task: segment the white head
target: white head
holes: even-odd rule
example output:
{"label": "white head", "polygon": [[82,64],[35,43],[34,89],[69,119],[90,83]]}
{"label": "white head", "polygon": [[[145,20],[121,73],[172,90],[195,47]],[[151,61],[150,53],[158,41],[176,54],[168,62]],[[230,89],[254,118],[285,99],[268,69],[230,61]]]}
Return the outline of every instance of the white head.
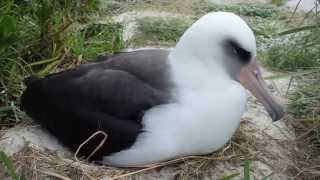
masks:
{"label": "white head", "polygon": [[[234,78],[235,74],[239,72],[241,68],[239,66],[243,66],[242,60],[249,62],[250,58],[256,56],[256,43],[254,34],[247,24],[238,16],[232,13],[222,12],[217,12],[213,13],[210,13],[202,17],[191,26],[183,35],[179,41],[174,51],[178,53],[182,51],[189,56],[197,57],[200,60],[208,67],[215,69],[219,72],[218,76],[222,76],[223,73]],[[236,53],[245,53],[245,55],[250,55],[251,57],[244,57],[245,59],[236,60],[238,57]],[[237,52],[237,50],[244,50],[241,52]],[[228,71],[226,72],[220,72],[220,70]]]}
{"label": "white head", "polygon": [[226,78],[238,81],[263,103],[263,104],[271,116],[275,120],[280,119],[283,115],[283,110],[272,98],[268,93],[266,89],[266,86],[262,78],[255,59],[256,55],[256,43],[254,34],[245,21],[238,16],[232,13],[222,12],[217,12],[213,13],[210,13],[202,17],[197,21],[185,32],[172,52],[173,56],[177,55],[181,57],[182,54],[189,59],[195,59],[203,65],[207,70],[211,72],[212,76],[217,76],[220,78]]}

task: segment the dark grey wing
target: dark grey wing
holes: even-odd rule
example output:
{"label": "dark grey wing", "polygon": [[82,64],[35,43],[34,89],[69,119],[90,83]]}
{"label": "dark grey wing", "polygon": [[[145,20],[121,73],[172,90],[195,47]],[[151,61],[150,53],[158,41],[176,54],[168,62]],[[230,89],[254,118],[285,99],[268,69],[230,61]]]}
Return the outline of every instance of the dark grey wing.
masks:
{"label": "dark grey wing", "polygon": [[[81,66],[78,68],[60,73],[50,75],[42,79],[34,79],[27,83],[28,87],[22,95],[21,102],[23,109],[34,119],[66,145],[75,151],[81,143],[87,139],[92,134],[98,130],[104,130],[109,136],[107,142],[95,155],[92,159],[100,159],[101,156],[120,151],[131,146],[142,129],[141,120],[144,112],[154,106],[170,102],[170,83],[165,72],[166,60],[166,56],[162,56],[162,51],[160,54],[144,51],[143,56],[135,53],[116,55],[105,61]],[[84,147],[80,154],[86,156],[91,153],[96,146],[101,142],[102,136],[96,136],[88,145]],[[151,63],[152,60],[157,61],[158,57],[158,67],[142,67],[131,61],[137,60],[140,63]],[[155,74],[158,74],[157,79],[149,78]]]}

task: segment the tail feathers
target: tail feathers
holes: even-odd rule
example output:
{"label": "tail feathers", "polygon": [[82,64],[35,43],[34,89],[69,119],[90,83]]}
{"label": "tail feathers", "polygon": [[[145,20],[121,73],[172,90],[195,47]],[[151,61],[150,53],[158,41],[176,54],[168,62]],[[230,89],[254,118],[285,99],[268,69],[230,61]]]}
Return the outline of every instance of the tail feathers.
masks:
{"label": "tail feathers", "polygon": [[38,81],[40,78],[34,75],[32,75],[24,79],[24,84],[28,87],[32,85],[33,83],[34,85],[34,82]]}
{"label": "tail feathers", "polygon": [[21,97],[20,101],[20,105],[21,109],[25,111],[29,114],[33,112],[34,110],[39,108],[38,106],[42,107],[41,106],[42,101],[40,97],[41,97],[41,82],[41,78],[38,77],[34,75],[32,75],[24,79],[24,83],[27,87],[24,91]]}

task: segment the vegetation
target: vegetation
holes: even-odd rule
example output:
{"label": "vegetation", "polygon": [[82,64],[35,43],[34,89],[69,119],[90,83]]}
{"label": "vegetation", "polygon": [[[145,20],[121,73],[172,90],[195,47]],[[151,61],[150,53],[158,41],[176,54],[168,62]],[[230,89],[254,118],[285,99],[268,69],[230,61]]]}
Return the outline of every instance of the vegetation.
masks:
{"label": "vegetation", "polygon": [[[203,1],[191,0],[178,0],[171,3],[164,1],[139,0],[135,2],[122,0],[116,1],[83,0],[79,1],[66,0],[62,1],[38,0],[18,1],[14,0],[1,0],[0,5],[0,130],[10,127],[27,120],[26,116],[20,111],[18,106],[23,84],[22,79],[31,74],[46,75],[46,74],[75,66],[101,54],[117,52],[126,46],[122,39],[122,25],[114,22],[108,16],[131,10],[160,10],[175,13],[183,11],[186,16],[144,18],[137,20],[138,32],[130,41],[134,46],[144,46],[151,45],[172,46],[189,26],[200,16],[210,11],[230,11],[241,15],[248,23],[254,31],[257,37],[260,56],[263,55],[265,64],[270,68],[289,76],[293,75],[293,81],[297,84],[292,92],[288,94],[289,102],[288,107],[298,138],[299,151],[295,154],[298,158],[297,168],[309,170],[296,173],[301,177],[316,177],[320,170],[316,168],[319,163],[320,141],[320,41],[320,20],[317,13],[310,12],[308,17],[303,18],[305,21],[299,25],[295,22],[290,24],[279,9],[273,6],[265,6],[249,4],[225,5],[209,4]],[[86,176],[87,172],[101,174],[100,170],[107,170],[102,167],[86,172],[80,166],[67,163],[53,155],[42,154],[33,150],[27,149],[27,156],[21,154],[11,160],[4,153],[0,151],[0,175],[3,166],[6,173],[14,179],[20,179],[20,172],[25,177],[35,177],[30,172],[30,162],[44,164],[59,173],[72,176],[73,172],[80,177]],[[252,168],[250,162],[257,153],[251,148],[261,144],[254,137],[238,134],[238,140],[232,140],[230,154],[234,161],[245,158],[243,165],[245,179],[249,179]],[[208,168],[206,165],[217,161],[221,157],[217,154],[205,160],[198,159],[180,166],[179,176],[197,174],[194,169],[199,167]],[[223,177],[223,180],[241,176],[239,172]],[[285,0],[273,0],[274,4],[281,4]],[[35,154],[39,157],[34,159]],[[15,169],[20,169],[17,173]],[[19,164],[20,160],[24,162]]]}
{"label": "vegetation", "polygon": [[193,8],[198,7],[200,3],[201,5],[202,0],[185,0],[165,1],[143,0],[134,0],[136,1],[128,0],[110,0],[106,1],[102,1],[102,5],[101,5],[106,13],[110,15],[116,15],[124,12],[133,11],[162,11],[174,13],[180,13],[192,15],[195,13]]}
{"label": "vegetation", "polygon": [[[0,166],[2,162],[2,167],[3,165],[6,169],[11,178],[11,179],[16,180],[20,180],[21,178],[16,172],[15,167],[14,169],[13,164],[11,160],[4,152],[0,151]],[[1,174],[1,170],[0,172]]]}
{"label": "vegetation", "polygon": [[17,100],[21,93],[22,85],[22,79],[27,76],[34,73],[44,75],[57,70],[62,67],[66,68],[82,62],[84,60],[95,57],[100,54],[111,53],[118,51],[123,48],[122,35],[122,25],[109,21],[101,23],[92,18],[97,16],[99,12],[97,0],[71,1],[73,0],[57,1],[42,0],[20,1],[6,0],[0,2],[0,108],[0,128],[7,126],[11,126],[20,121],[20,114],[17,105]]}
{"label": "vegetation", "polygon": [[199,7],[195,7],[197,12],[198,10],[201,14],[204,13],[212,12],[217,11],[223,11],[232,12],[240,15],[247,16],[251,16],[264,18],[268,18],[277,16],[279,11],[275,8],[272,6],[267,6],[257,5],[245,3],[246,4],[226,5],[221,5],[209,3],[204,3],[203,5]]}
{"label": "vegetation", "polygon": [[228,5],[218,5],[210,3],[200,3],[193,7],[195,9],[195,13],[193,15],[186,17],[146,17],[138,20],[138,26],[139,34],[137,34],[131,42],[133,45],[138,46],[142,44],[146,45],[153,45],[153,43],[165,45],[172,45],[177,42],[177,41],[186,29],[197,19],[202,15],[208,12],[223,11],[227,11],[236,13],[242,15],[246,20],[249,25],[253,30],[256,34],[259,47],[265,40],[265,38],[270,38],[274,34],[281,32],[285,26],[284,22],[280,20],[280,17],[277,9],[271,6],[266,6],[266,7],[255,5],[250,4]]}
{"label": "vegetation", "polygon": [[298,83],[293,93],[289,94],[289,111],[293,117],[293,121],[292,124],[297,135],[297,139],[296,140],[297,144],[300,149],[295,154],[296,161],[297,165],[296,166],[305,170],[296,172],[301,177],[315,178],[319,177],[320,170],[316,167],[320,162],[319,158],[320,156],[320,89],[320,69],[316,69],[318,70],[313,73],[309,73],[306,75],[295,77],[295,81]]}
{"label": "vegetation", "polygon": [[[299,79],[299,83],[296,91],[291,95],[291,99],[292,101],[290,105],[290,109],[292,114],[293,114],[296,119],[306,121],[307,123],[311,123],[315,122],[320,121],[320,85],[318,82],[320,74],[318,73],[313,73],[315,74],[310,74],[305,77],[301,79]],[[308,79],[307,83],[302,81],[306,79],[304,78],[308,78]],[[318,140],[320,144],[320,137]]]}
{"label": "vegetation", "polygon": [[[301,149],[295,153],[297,165],[296,166],[305,169],[297,172],[298,177],[317,178],[320,171],[315,165],[319,165],[320,149],[320,83],[320,28],[318,12],[309,12],[309,17],[304,17],[303,20],[309,18],[309,21],[305,21],[295,28],[278,33],[274,38],[278,40],[266,51],[266,59],[265,63],[270,67],[275,70],[281,71],[285,73],[293,75],[292,80],[295,81],[296,85],[294,89],[289,95],[289,99],[288,110],[292,116],[294,121],[292,122],[297,135],[297,143]],[[319,4],[320,1],[314,1]]]}
{"label": "vegetation", "polygon": [[172,44],[176,43],[184,32],[193,22],[194,21],[189,18],[175,17],[158,17],[150,18],[152,17],[147,17],[138,20],[138,26],[139,34],[135,37],[133,41],[135,41],[136,44],[149,42],[152,43],[157,42],[155,43],[162,44],[160,43]]}
{"label": "vegetation", "polygon": [[320,67],[320,55],[319,51],[320,47],[320,38],[319,36],[320,32],[320,28],[311,29],[306,31],[301,32],[297,32],[289,37],[283,41],[275,44],[268,50],[267,55],[267,65],[277,70],[286,71],[296,71],[303,70]]}

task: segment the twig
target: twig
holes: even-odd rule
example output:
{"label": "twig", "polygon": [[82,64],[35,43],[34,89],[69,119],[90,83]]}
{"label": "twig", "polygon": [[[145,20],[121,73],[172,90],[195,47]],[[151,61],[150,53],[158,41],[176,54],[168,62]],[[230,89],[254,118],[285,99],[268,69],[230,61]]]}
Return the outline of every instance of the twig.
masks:
{"label": "twig", "polygon": [[296,138],[297,141],[301,141],[306,139],[303,139],[307,137],[306,136],[316,129],[318,129],[320,126],[320,124],[316,125],[315,127],[313,127],[305,132],[303,134]]}
{"label": "twig", "polygon": [[160,167],[161,167],[172,164],[180,162],[186,159],[184,158],[181,158],[177,159],[165,162],[166,163],[162,163],[156,164],[150,167],[145,168],[137,171],[135,171],[128,173],[117,176],[110,178],[110,180],[114,180],[122,178],[133,175],[141,173],[147,171]]}
{"label": "twig", "polygon": [[221,153],[222,154],[223,154],[231,147],[232,143],[233,142],[229,141],[227,146],[223,148],[223,149]]}
{"label": "twig", "polygon": [[315,3],[315,8],[316,18],[318,15],[318,7],[320,3],[320,1],[318,0],[316,0]]}
{"label": "twig", "polygon": [[289,20],[290,23],[297,10],[302,0],[299,0],[299,1],[295,7],[295,8]]}
{"label": "twig", "polygon": [[293,77],[290,77],[290,78],[287,89],[286,90],[285,97],[287,97],[291,86],[292,85]]}
{"label": "twig", "polygon": [[87,173],[88,172],[84,170],[83,167],[80,166],[80,168],[84,175],[86,176],[91,180],[95,180],[97,179],[93,177]]}
{"label": "twig", "polygon": [[308,17],[313,11],[316,7],[317,6],[314,7],[311,9],[306,13],[305,14],[303,19],[300,24],[301,27],[303,25],[305,21]]}
{"label": "twig", "polygon": [[86,159],[87,160],[89,160],[103,145],[107,139],[108,135],[103,131],[98,131],[94,133],[82,143],[80,145],[76,151],[74,155],[75,160],[78,161],[79,161],[77,157],[78,154],[82,147],[94,137],[99,134],[105,135],[104,136],[104,137],[100,143],[92,152]]}
{"label": "twig", "polygon": [[48,171],[45,171],[35,170],[38,171],[44,174],[57,178],[63,180],[71,180],[71,178],[63,176],[59,174],[52,172]]}
{"label": "twig", "polygon": [[66,30],[69,26],[73,24],[75,22],[68,20],[70,21],[59,29],[61,30],[58,30],[58,31],[51,34],[50,33],[48,37],[52,37],[57,35],[61,33]]}
{"label": "twig", "polygon": [[227,160],[229,159],[217,158],[201,156],[186,156],[188,157],[177,158],[179,159],[170,160],[165,162],[154,164],[149,165],[149,167],[143,166],[140,167],[147,167],[139,170],[124,174],[110,178],[109,180],[114,180],[126,177],[137,174],[151,170],[157,168],[173,164],[178,163],[184,161],[188,159],[198,159],[215,160]]}

